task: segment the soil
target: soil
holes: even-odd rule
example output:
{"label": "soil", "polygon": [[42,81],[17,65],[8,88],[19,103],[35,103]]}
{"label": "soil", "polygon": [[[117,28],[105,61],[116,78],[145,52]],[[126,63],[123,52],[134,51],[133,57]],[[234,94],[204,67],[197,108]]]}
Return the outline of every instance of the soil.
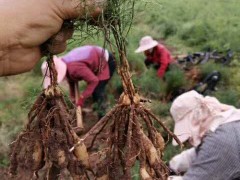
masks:
{"label": "soil", "polygon": [[[88,147],[88,151],[90,156],[90,166],[92,167],[96,167],[96,164],[98,164],[100,159],[100,154],[98,153],[100,149],[102,149],[107,145],[106,141],[108,137],[108,133],[105,129],[105,131],[98,135],[93,146],[89,150],[89,148],[91,145],[92,139],[93,139],[95,134],[94,133],[87,138],[84,142],[85,142],[86,147]],[[85,109],[83,109],[83,116],[84,130],[77,133],[80,137],[80,138],[85,134],[98,122],[98,118],[96,113],[89,110],[91,109],[89,108]],[[106,129],[108,129],[107,127]]]}
{"label": "soil", "polygon": [[[91,148],[92,141],[96,133],[93,132],[93,134],[89,135],[84,141],[85,144],[88,149],[90,165],[95,172],[97,165],[100,161],[101,157],[101,153],[98,153],[107,146],[107,142],[108,134],[107,130],[108,128],[102,132],[97,136],[92,147]],[[87,102],[82,110],[83,121],[84,129],[80,129],[74,128],[75,131],[80,138],[84,136],[99,120],[97,114],[97,113],[92,110],[91,105],[92,102],[87,101]],[[88,174],[88,176],[93,178],[91,175],[91,173]],[[71,114],[76,112],[72,111]]]}
{"label": "soil", "polygon": [[0,174],[1,180],[7,180],[11,179],[11,178],[8,173],[8,168],[0,168]]}

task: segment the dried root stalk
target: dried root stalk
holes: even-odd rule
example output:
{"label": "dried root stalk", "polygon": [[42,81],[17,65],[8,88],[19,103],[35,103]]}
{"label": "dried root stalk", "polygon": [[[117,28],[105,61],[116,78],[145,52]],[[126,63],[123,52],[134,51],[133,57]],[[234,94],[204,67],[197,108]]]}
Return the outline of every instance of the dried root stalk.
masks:
{"label": "dried root stalk", "polygon": [[[97,166],[96,175],[96,179],[125,180],[132,180],[131,170],[137,160],[140,164],[139,172],[141,179],[146,180],[156,179],[163,180],[167,180],[169,172],[167,167],[161,159],[165,145],[164,141],[161,135],[154,126],[152,121],[157,121],[167,133],[180,143],[176,136],[168,130],[160,120],[144,107],[138,94],[135,90],[134,86],[132,82],[128,62],[126,58],[126,36],[129,31],[134,13],[135,0],[122,1],[116,0],[109,0],[110,7],[107,16],[103,16],[101,20],[102,28],[105,36],[105,40],[109,43],[111,51],[114,52],[112,46],[118,49],[117,50],[119,58],[119,67],[118,72],[121,78],[123,87],[123,92],[116,107],[111,111],[113,115],[108,118],[103,118],[90,132],[95,132],[97,135],[103,131],[105,122],[109,120],[110,127],[110,131],[107,150],[105,155]],[[110,35],[112,33],[115,43],[112,43]]]}
{"label": "dried root stalk", "polygon": [[[114,116],[110,120],[114,122],[111,128],[110,138],[108,144],[108,151],[107,151],[104,159],[98,165],[97,175],[100,179],[104,177],[104,179],[118,180],[123,179],[130,180],[132,176],[131,173],[131,169],[134,165],[137,160],[140,162],[140,173],[141,179],[160,179],[165,180],[168,176],[168,168],[161,159],[162,155],[164,151],[165,144],[163,139],[161,135],[154,127],[152,121],[154,120],[146,114],[148,111],[141,104],[137,104],[133,103],[133,104],[119,106],[119,109],[115,111]],[[146,127],[146,131],[145,131],[143,127]]]}
{"label": "dried root stalk", "polygon": [[53,68],[51,71],[53,81],[51,86],[41,93],[30,110],[28,117],[28,123],[25,129],[11,145],[10,172],[14,177],[14,179],[48,179],[52,180],[59,179],[86,179],[86,171],[89,167],[89,157],[85,146],[83,143],[72,152],[69,152],[69,148],[79,141],[78,137],[72,129],[70,123],[70,116],[62,95],[56,84],[54,69],[50,63],[49,67]]}
{"label": "dried root stalk", "polygon": [[[157,121],[167,133],[180,143],[175,135],[167,129],[161,121],[148,110],[144,106],[141,102],[139,95],[135,92],[134,87],[131,81],[126,60],[125,58],[124,60],[126,64],[120,68],[119,74],[120,73],[123,83],[124,91],[119,100],[118,105],[111,110],[108,115],[103,118],[84,136],[84,139],[94,132],[97,135],[101,133],[106,126],[107,121],[110,126],[110,131],[107,149],[96,169],[96,179],[103,180],[108,179],[115,180],[119,180],[123,179],[128,180],[132,179],[131,169],[135,165],[136,161],[139,161],[140,165],[139,171],[141,179],[146,180],[156,179],[163,180],[167,179],[169,171],[166,165],[161,159],[164,151],[165,143],[163,138],[154,126],[152,121]],[[78,146],[75,145],[72,150]]]}

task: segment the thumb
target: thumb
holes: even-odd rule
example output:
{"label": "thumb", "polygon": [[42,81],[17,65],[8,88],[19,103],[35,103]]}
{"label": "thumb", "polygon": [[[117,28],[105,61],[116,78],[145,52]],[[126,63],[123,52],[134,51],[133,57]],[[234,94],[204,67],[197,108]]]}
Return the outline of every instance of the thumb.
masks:
{"label": "thumb", "polygon": [[72,37],[72,36],[74,29],[73,22],[66,20],[63,23],[62,27],[58,33],[54,35],[46,42],[41,46],[42,54],[44,54],[50,52],[53,54],[58,54],[62,52],[66,49],[67,44],[67,40]]}

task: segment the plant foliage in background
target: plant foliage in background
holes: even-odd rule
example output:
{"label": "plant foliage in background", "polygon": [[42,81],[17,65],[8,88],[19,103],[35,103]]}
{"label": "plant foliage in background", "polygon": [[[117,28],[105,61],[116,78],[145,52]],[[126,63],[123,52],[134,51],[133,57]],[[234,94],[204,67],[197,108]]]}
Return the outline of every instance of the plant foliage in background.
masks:
{"label": "plant foliage in background", "polygon": [[179,68],[176,66],[172,66],[169,71],[167,71],[165,76],[166,82],[166,94],[169,95],[173,94],[176,90],[183,88],[187,85],[187,82],[184,71]]}
{"label": "plant foliage in background", "polygon": [[[240,13],[239,9],[240,7],[239,0],[230,0],[226,1],[220,0],[180,0],[176,1],[162,0],[141,0],[135,2],[135,15],[132,27],[127,38],[125,38],[126,42],[127,57],[130,62],[131,70],[134,74],[134,83],[143,95],[148,97],[152,90],[158,94],[158,89],[154,85],[155,79],[150,79],[156,74],[145,71],[143,54],[135,54],[134,51],[138,46],[139,41],[142,36],[151,35],[157,39],[164,37],[167,44],[176,47],[172,54],[185,54],[198,51],[209,48],[221,50],[230,48],[238,55],[229,68],[222,67],[221,73],[224,71],[222,79],[217,87],[217,91],[210,94],[215,96],[221,101],[239,107],[238,99],[240,99],[240,73],[239,69],[240,65],[239,56],[239,39],[240,33],[239,29],[240,25]],[[0,134],[2,141],[0,143],[1,148],[0,163],[3,167],[7,165],[7,158],[8,145],[16,136],[23,126],[27,118],[27,112],[25,107],[29,107],[36,98],[35,89],[41,89],[42,78],[40,76],[40,63],[35,72],[26,73],[26,74],[5,78],[0,78],[0,119],[1,129]],[[97,27],[90,24],[83,22],[75,22],[76,28],[73,39],[69,41],[67,51],[79,46],[89,44],[104,46],[104,40],[102,31]],[[189,41],[193,40],[203,39],[201,32],[190,32],[189,38],[185,40],[181,38],[184,31],[196,27],[200,27],[199,31],[207,31],[208,40],[204,43],[198,44],[189,47]],[[116,76],[111,81],[107,92],[112,96],[114,94],[113,102],[116,102],[116,97],[120,96],[116,91],[117,87],[121,87],[120,77]],[[154,98],[158,102],[153,102],[151,108],[155,114],[160,116],[169,114],[163,110],[168,111],[167,105],[161,104],[160,99]],[[174,147],[170,146],[165,151],[168,161],[176,152]],[[211,67],[208,72],[214,69],[214,65],[206,63],[206,68]],[[203,29],[205,24],[209,26],[209,30]],[[111,37],[111,43],[114,38]],[[150,81],[150,85],[146,84]],[[23,103],[24,108],[21,108]]]}

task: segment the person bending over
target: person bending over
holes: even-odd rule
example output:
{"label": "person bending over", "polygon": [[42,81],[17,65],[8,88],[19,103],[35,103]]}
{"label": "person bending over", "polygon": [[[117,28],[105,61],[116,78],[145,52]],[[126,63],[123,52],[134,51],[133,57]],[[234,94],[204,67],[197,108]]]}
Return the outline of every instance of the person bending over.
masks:
{"label": "person bending over", "polygon": [[163,78],[166,71],[167,71],[168,67],[172,60],[171,55],[167,48],[161,44],[159,43],[150,36],[145,36],[140,40],[139,47],[134,51],[137,53],[144,52],[144,54],[146,57],[145,61],[144,61],[146,66],[148,67],[151,66],[157,70],[157,75],[161,78]]}
{"label": "person bending over", "polygon": [[[72,50],[62,57],[58,57],[54,56],[54,62],[56,66],[56,69],[58,73],[58,84],[64,79],[68,81],[70,92],[70,97],[72,101],[76,103],[76,105],[82,107],[86,99],[92,95],[94,101],[97,105],[98,118],[104,117],[106,108],[105,101],[105,88],[113,74],[115,70],[115,61],[112,54],[109,51],[98,46],[87,45],[85,46],[79,47]],[[82,80],[87,83],[86,89],[82,92],[78,100],[75,102],[75,84]],[[46,61],[42,65],[42,71],[43,75],[49,75],[48,74]],[[44,88],[47,88],[50,84],[50,77],[46,76],[44,82]]]}
{"label": "person bending over", "polygon": [[[176,175],[168,178],[172,180],[235,180],[240,179],[240,110],[232,106],[220,103],[216,98],[207,96],[205,97],[193,90],[181,95],[174,100],[170,109],[170,111],[175,123],[174,132],[182,143],[186,143],[187,142],[193,146],[193,148],[189,149],[174,157],[170,160],[169,165],[171,169],[178,173],[186,172],[182,177]],[[173,139],[173,146],[178,144]]]}

